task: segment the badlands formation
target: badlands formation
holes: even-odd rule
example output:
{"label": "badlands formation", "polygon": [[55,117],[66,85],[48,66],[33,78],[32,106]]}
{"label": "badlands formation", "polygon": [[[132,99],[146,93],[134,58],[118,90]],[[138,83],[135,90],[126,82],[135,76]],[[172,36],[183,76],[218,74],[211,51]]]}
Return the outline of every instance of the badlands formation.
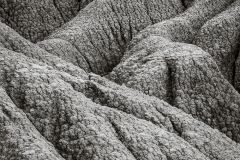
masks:
{"label": "badlands formation", "polygon": [[240,27],[240,0],[0,0],[0,160],[7,160],[240,160]]}

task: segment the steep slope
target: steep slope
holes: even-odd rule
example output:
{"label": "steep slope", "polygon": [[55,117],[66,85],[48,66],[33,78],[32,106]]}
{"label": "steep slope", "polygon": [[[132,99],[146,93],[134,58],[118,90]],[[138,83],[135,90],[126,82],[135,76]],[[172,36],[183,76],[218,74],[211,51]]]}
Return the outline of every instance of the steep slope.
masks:
{"label": "steep slope", "polygon": [[42,136],[35,128],[31,123],[23,112],[15,106],[11,100],[7,95],[4,89],[1,88],[0,91],[0,145],[1,143],[0,152],[0,159],[6,159],[11,160],[15,159],[22,160],[33,160],[31,159],[42,160],[48,159],[55,160],[64,160],[56,151],[52,144],[46,141]]}
{"label": "steep slope", "polygon": [[[218,129],[223,132],[236,141],[240,141],[239,120],[239,101],[240,95],[222,75],[215,62],[210,55],[202,50],[202,49],[190,44],[185,44],[192,42],[202,25],[217,13],[230,4],[229,0],[217,3],[207,0],[197,2],[180,16],[163,22],[158,23],[147,28],[138,34],[133,40],[121,63],[115,68],[109,77],[116,82],[141,91],[147,94],[155,96],[166,101],[199,119],[213,127]],[[229,8],[234,10],[240,3],[238,0]],[[215,33],[214,36],[218,37]],[[208,7],[210,4],[211,8]]]}
{"label": "steep slope", "polygon": [[[10,1],[0,0],[0,80],[0,159],[7,160],[12,159],[87,160],[101,160],[105,159],[114,160],[170,160],[235,160],[240,159],[240,119],[239,68],[240,64],[239,51],[239,40],[240,36],[239,19],[240,0],[221,0],[217,2],[213,0],[122,0],[66,1],[61,0],[55,1],[46,0],[42,1]],[[36,21],[31,20],[36,14]]]}
{"label": "steep slope", "polygon": [[[136,33],[148,26],[154,23],[173,17],[182,12],[184,8],[180,0],[132,0],[133,1],[125,0],[95,0],[85,8],[69,23],[49,36],[47,39],[39,43],[40,46],[53,54],[57,54],[61,48],[60,54],[58,55],[66,59],[64,55],[68,54],[69,56],[82,61],[82,58],[88,62],[89,67],[92,72],[103,75],[111,71],[113,67],[117,65],[121,59],[127,45],[127,44]],[[69,48],[73,51],[68,52]],[[75,60],[71,61],[75,64]],[[64,53],[66,50],[68,53]]]}
{"label": "steep slope", "polygon": [[[19,34],[12,29],[6,25],[0,22],[0,42],[2,47],[17,52],[21,53],[27,56],[28,57],[33,58],[50,65],[51,66],[59,70],[68,72],[69,73],[73,75],[79,75],[77,76],[83,75],[84,77],[84,71],[71,63],[69,63],[63,60],[59,57],[51,54],[46,51],[38,46],[38,45],[32,43],[27,40],[19,35]],[[84,61],[80,64],[84,66]]]}
{"label": "steep slope", "polygon": [[17,107],[24,111],[28,118],[45,138],[52,143],[64,158],[71,159],[166,159],[170,158],[175,159],[235,159],[240,157],[239,152],[240,146],[218,131],[214,130],[181,111],[155,98],[147,96],[137,92],[115,84],[95,75],[89,75],[89,80],[85,80],[50,68],[44,64],[28,58],[18,53],[1,48],[1,79],[2,85]]}
{"label": "steep slope", "polygon": [[210,20],[205,24],[197,34],[193,42],[195,44],[200,47],[211,55],[218,65],[220,70],[225,77],[229,82],[233,84],[235,73],[235,62],[238,55],[239,50],[240,32],[239,33],[240,27],[240,1],[236,1],[223,12]]}
{"label": "steep slope", "polygon": [[19,1],[13,0],[0,0],[0,20],[10,26],[24,37],[34,42],[42,40],[53,31],[68,21],[75,17],[79,10],[80,10],[93,0],[67,0],[69,1],[61,0],[17,0]]}

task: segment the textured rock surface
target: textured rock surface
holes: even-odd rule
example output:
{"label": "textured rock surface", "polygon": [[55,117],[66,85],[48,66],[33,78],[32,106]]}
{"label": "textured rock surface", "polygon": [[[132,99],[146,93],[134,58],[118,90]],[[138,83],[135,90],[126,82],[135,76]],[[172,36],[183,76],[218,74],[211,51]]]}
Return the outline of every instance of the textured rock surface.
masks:
{"label": "textured rock surface", "polygon": [[36,0],[0,0],[0,20],[8,25],[14,29],[18,32],[24,37],[34,42],[41,40],[50,33],[77,15],[77,13],[89,3],[93,0],[67,0],[69,1],[61,0],[40,0],[42,1]]}
{"label": "textured rock surface", "polygon": [[53,146],[48,142],[46,140],[36,129],[33,125],[28,119],[24,112],[15,106],[15,105],[8,96],[4,89],[1,88],[0,91],[0,132],[1,132],[0,137],[0,145],[1,143],[0,152],[0,158],[3,159],[23,159],[23,160],[27,159],[31,160],[33,159],[40,160],[51,159],[57,160],[63,159],[57,152]]}
{"label": "textured rock surface", "polygon": [[[129,87],[140,90],[147,94],[152,95],[164,100],[203,121],[211,126],[220,130],[236,141],[240,141],[239,120],[240,109],[239,102],[240,95],[222,75],[218,69],[218,67],[210,55],[194,45],[183,43],[181,42],[191,42],[195,36],[195,34],[207,20],[207,18],[213,16],[212,8],[207,9],[202,6],[211,4],[213,8],[216,7],[215,12],[221,11],[224,6],[228,5],[229,1],[217,3],[208,1],[202,1],[195,4],[182,14],[182,16],[166,21],[161,22],[147,28],[136,36],[132,41],[131,47],[126,53],[121,63],[113,71],[109,77],[120,84],[125,84]],[[238,6],[240,1],[236,1],[230,8]],[[203,17],[202,13],[207,13]],[[227,60],[226,57],[221,60]],[[226,11],[220,14],[225,14]],[[234,56],[233,61],[236,61]]]}
{"label": "textured rock surface", "polygon": [[[62,1],[52,1],[48,0],[40,1],[29,0],[13,1],[0,0],[0,57],[0,159],[7,160],[12,159],[87,160],[101,160],[105,159],[114,160],[170,160],[235,160],[240,159],[240,103],[239,84],[240,78],[239,71],[240,5],[240,0],[221,0],[217,2],[212,0],[126,0]],[[34,14],[36,21],[32,20]]]}
{"label": "textured rock surface", "polygon": [[240,1],[236,1],[236,2],[229,6],[225,11],[208,21],[201,29],[195,38],[193,43],[200,47],[211,55],[214,59],[218,65],[220,70],[225,77],[229,82],[233,83],[235,74],[235,62],[238,55],[239,50],[240,32],[239,33],[240,27]]}
{"label": "textured rock surface", "polygon": [[[133,1],[125,0],[95,0],[85,8],[70,22],[47,38],[45,41],[39,43],[39,45],[54,55],[59,49],[60,44],[63,51],[70,47],[74,50],[78,50],[77,59],[74,52],[69,52],[70,56],[81,61],[83,60],[88,62],[88,68],[93,72],[103,75],[111,71],[113,67],[117,65],[123,54],[128,43],[136,33],[149,25],[172,17],[183,11],[184,8],[180,0],[131,0]],[[62,43],[59,39],[66,41],[72,45]],[[66,58],[63,53],[61,55],[65,60]]]}

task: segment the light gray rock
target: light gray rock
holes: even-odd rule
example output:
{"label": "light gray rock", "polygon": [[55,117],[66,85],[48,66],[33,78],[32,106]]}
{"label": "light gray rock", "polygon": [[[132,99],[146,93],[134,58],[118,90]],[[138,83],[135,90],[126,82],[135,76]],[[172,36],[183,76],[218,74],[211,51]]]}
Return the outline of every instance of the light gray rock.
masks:
{"label": "light gray rock", "polygon": [[[165,21],[156,24],[148,27],[133,38],[132,42],[121,63],[113,70],[108,77],[116,82],[141,91],[147,94],[152,95],[164,100],[188,113],[209,125],[220,130],[236,141],[240,141],[239,120],[239,115],[240,95],[234,88],[222,75],[215,62],[209,54],[197,46],[185,43],[190,43],[198,32],[203,24],[230,4],[232,4],[228,1],[222,1],[218,3],[206,0],[206,1],[197,2],[191,7],[186,10],[181,16]],[[239,1],[237,1],[230,7],[238,6]],[[212,8],[206,8],[211,3]],[[213,10],[214,6],[217,9]]]}
{"label": "light gray rock", "polygon": [[[69,160],[170,160],[235,160],[240,159],[240,117],[240,95],[238,91],[239,67],[240,62],[238,54],[239,43],[239,0],[221,0],[217,2],[212,0],[135,0],[131,1],[123,0],[65,1],[61,0],[55,1],[46,0],[42,1],[6,1],[0,0],[0,73],[0,160],[14,159]],[[36,12],[36,22],[31,19]]]}
{"label": "light gray rock", "polygon": [[[78,50],[77,59],[82,59],[88,62],[91,71],[98,74],[104,75],[111,71],[119,62],[122,57],[128,43],[137,33],[149,25],[173,17],[182,12],[184,8],[180,0],[128,0],[95,0],[81,11],[74,19],[52,34],[45,40],[38,44],[51,53],[55,53],[59,50],[57,46],[62,45],[63,50],[67,50],[68,45],[65,45],[57,39],[61,39],[71,43],[74,50]],[[69,56],[73,57],[77,54],[69,52]],[[48,45],[53,46],[50,51]],[[67,59],[64,55],[63,58]],[[56,39],[58,40],[51,40]]]}
{"label": "light gray rock", "polygon": [[17,108],[3,88],[0,88],[0,159],[5,160],[33,160],[31,159],[42,160],[48,159],[51,160],[63,160],[63,159],[56,150],[53,145],[46,140],[37,130],[29,120],[26,115],[21,109]]}
{"label": "light gray rock", "polygon": [[[216,62],[220,70],[225,77],[230,83],[234,84],[234,79],[237,78],[235,81],[239,81],[238,77],[239,76],[235,77],[235,73],[236,69],[235,62],[237,58],[239,50],[240,32],[239,33],[240,27],[240,1],[237,0],[223,12],[210,20],[204,24],[200,31],[199,31],[194,39],[193,43],[200,47],[211,55]],[[239,86],[235,86],[239,91]]]}
{"label": "light gray rock", "polygon": [[5,23],[11,27],[23,36],[31,41],[36,42],[43,39],[53,31],[76,16],[77,13],[89,3],[93,0],[90,0],[45,0],[0,0],[0,20]]}

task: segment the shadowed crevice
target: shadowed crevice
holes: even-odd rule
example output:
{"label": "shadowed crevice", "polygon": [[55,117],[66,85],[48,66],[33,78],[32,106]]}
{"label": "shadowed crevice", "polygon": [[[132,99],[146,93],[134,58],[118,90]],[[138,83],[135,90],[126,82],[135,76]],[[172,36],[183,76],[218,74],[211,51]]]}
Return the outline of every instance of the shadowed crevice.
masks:
{"label": "shadowed crevice", "polygon": [[166,87],[167,91],[166,94],[167,100],[166,100],[170,105],[174,106],[175,97],[174,93],[174,89],[175,79],[174,75],[176,72],[173,67],[173,64],[167,60],[166,64],[167,64],[168,71],[167,75],[168,73],[167,77],[168,77],[166,84],[167,82],[167,89]]}
{"label": "shadowed crevice", "polygon": [[56,9],[59,13],[61,17],[65,24],[67,22],[64,17],[62,13],[59,8],[58,3],[57,5],[57,0],[52,0],[53,2],[53,4]]}
{"label": "shadowed crevice", "polygon": [[135,159],[136,160],[140,160],[140,158],[138,158],[133,154],[135,154],[134,150],[130,147],[129,147],[128,143],[125,142],[124,133],[121,132],[121,130],[115,122],[109,118],[108,117],[108,122],[110,123],[112,128],[114,129],[116,136],[118,139],[127,149]]}

